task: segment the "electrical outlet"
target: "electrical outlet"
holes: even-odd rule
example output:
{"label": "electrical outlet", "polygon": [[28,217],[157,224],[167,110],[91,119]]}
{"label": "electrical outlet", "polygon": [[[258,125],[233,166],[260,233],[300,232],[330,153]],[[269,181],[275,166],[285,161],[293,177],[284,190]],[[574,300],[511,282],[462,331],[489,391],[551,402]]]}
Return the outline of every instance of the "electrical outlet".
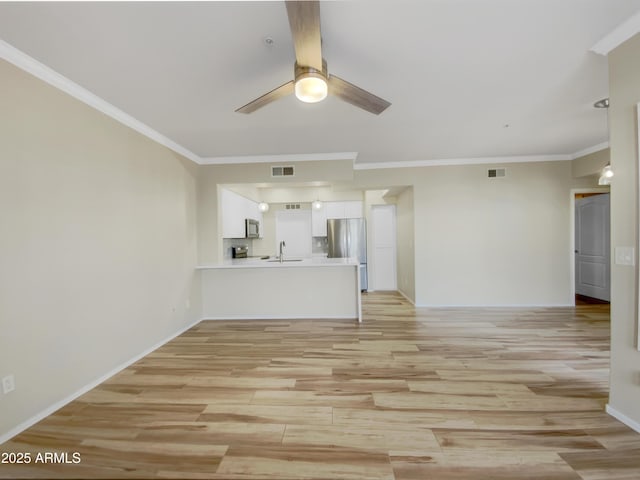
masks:
{"label": "electrical outlet", "polygon": [[14,390],[15,390],[15,381],[14,376],[15,375],[11,374],[2,378],[2,389],[4,394],[7,394]]}

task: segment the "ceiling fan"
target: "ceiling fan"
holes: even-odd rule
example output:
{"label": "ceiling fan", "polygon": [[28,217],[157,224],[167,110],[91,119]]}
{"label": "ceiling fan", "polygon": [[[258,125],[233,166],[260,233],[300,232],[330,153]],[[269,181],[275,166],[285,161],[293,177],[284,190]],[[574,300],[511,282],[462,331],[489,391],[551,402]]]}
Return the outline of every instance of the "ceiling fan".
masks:
{"label": "ceiling fan", "polygon": [[377,115],[383,112],[391,103],[336,76],[327,74],[327,64],[322,55],[321,46],[320,15],[319,1],[285,1],[293,40],[296,60],[294,68],[294,79],[282,85],[241,107],[236,112],[248,114],[270,103],[295,92],[297,98],[308,103],[315,103],[323,100],[328,94],[336,96],[342,100]]}

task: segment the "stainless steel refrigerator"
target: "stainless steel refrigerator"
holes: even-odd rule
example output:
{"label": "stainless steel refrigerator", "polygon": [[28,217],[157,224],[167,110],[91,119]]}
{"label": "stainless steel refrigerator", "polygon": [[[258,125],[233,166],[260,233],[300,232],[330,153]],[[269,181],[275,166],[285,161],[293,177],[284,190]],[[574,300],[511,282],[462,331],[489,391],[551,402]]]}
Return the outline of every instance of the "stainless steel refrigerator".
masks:
{"label": "stainless steel refrigerator", "polygon": [[357,258],[360,264],[360,278],[361,290],[365,291],[368,287],[367,276],[367,258],[366,235],[366,223],[364,218],[353,218],[349,219],[331,219],[327,220],[328,253],[328,258]]}

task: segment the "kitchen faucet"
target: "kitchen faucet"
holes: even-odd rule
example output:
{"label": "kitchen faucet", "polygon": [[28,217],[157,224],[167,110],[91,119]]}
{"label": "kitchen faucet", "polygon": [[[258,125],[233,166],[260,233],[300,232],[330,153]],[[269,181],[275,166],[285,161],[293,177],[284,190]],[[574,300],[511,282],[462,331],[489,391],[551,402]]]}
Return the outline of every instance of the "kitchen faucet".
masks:
{"label": "kitchen faucet", "polygon": [[279,248],[279,258],[281,264],[283,261],[283,248],[286,246],[285,241],[280,241]]}

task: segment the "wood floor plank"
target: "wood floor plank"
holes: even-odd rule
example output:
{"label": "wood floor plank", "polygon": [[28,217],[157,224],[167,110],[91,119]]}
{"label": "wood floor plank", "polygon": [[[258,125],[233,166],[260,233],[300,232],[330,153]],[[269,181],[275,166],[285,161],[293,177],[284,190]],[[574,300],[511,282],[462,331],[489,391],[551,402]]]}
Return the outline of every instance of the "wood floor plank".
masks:
{"label": "wood floor plank", "polygon": [[395,410],[401,409],[422,410],[461,410],[465,411],[476,410],[485,410],[502,411],[507,408],[506,402],[496,395],[465,395],[431,393],[411,392],[396,392],[392,393],[373,393],[374,402],[377,407],[393,408]]}
{"label": "wood floor plank", "polygon": [[396,480],[422,480],[427,479],[450,480],[511,480],[516,479],[539,480],[583,480],[576,472],[555,453],[551,452],[530,452],[526,450],[503,452],[493,452],[488,456],[486,451],[473,449],[424,455],[417,454],[413,455],[391,455],[390,458]]}
{"label": "wood floor plank", "polygon": [[363,324],[347,320],[204,321],[0,446],[0,452],[80,453],[80,464],[0,464],[0,478],[159,478],[247,480],[301,479],[576,480],[640,480],[640,435],[605,413],[609,376],[609,305],[547,308],[416,308],[395,292],[363,293]]}
{"label": "wood floor plank", "polygon": [[465,450],[480,449],[488,451],[539,451],[562,452],[589,450],[604,450],[603,445],[584,431],[579,430],[571,431],[559,431],[555,430],[539,431],[534,430],[530,431],[460,430],[446,430],[434,429],[433,432],[444,452],[454,449],[461,449]]}
{"label": "wood floor plank", "polygon": [[371,393],[329,393],[313,391],[283,390],[257,390],[254,395],[251,403],[255,405],[313,405],[335,407],[333,406],[351,407],[355,408],[362,407],[374,407],[373,397]]}
{"label": "wood floor plank", "polygon": [[640,478],[640,449],[634,449],[613,451],[609,450],[604,450],[596,452],[575,452],[561,453],[560,456],[585,480],[628,480]]}
{"label": "wood floor plank", "polygon": [[136,436],[136,440],[155,442],[169,442],[186,444],[225,445],[249,443],[253,445],[272,444],[279,444],[284,434],[285,424],[254,423],[242,422],[208,422],[202,421],[188,422],[162,421],[148,424],[141,428]]}
{"label": "wood floor plank", "polygon": [[393,480],[393,474],[387,454],[353,449],[283,445],[266,448],[255,448],[251,446],[230,447],[217,471],[217,475],[240,474],[245,475],[250,478],[257,474],[263,477],[268,476],[276,479],[287,478],[310,479],[352,479]]}
{"label": "wood floor plank", "polygon": [[410,445],[414,448],[424,451],[440,451],[440,445],[433,432],[428,429],[417,429],[413,431],[366,427],[346,427],[342,425],[319,426],[297,425],[288,425],[282,440],[283,444],[327,446],[372,450],[387,452],[404,448]]}
{"label": "wood floor plank", "polygon": [[326,406],[301,406],[247,405],[232,405],[208,405],[198,420],[208,422],[238,422],[261,423],[292,424],[314,424],[319,425],[332,423],[332,407]]}

